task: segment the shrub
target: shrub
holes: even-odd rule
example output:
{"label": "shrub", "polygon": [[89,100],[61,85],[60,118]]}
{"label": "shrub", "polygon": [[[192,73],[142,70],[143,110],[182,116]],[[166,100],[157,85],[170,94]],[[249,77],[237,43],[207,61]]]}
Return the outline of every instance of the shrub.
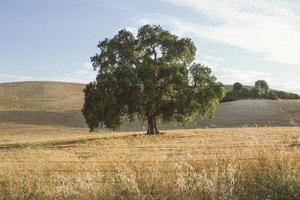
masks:
{"label": "shrub", "polygon": [[268,99],[277,100],[279,99],[275,92],[271,91],[268,93]]}
{"label": "shrub", "polygon": [[300,199],[300,181],[299,176],[295,175],[295,172],[291,170],[281,173],[277,170],[268,169],[261,172],[256,175],[253,187],[253,194],[255,195],[255,199],[259,199],[282,200],[296,200]]}
{"label": "shrub", "polygon": [[274,90],[273,92],[279,97],[277,98],[284,99],[300,99],[300,96],[298,94],[285,92],[284,91],[280,91]]}

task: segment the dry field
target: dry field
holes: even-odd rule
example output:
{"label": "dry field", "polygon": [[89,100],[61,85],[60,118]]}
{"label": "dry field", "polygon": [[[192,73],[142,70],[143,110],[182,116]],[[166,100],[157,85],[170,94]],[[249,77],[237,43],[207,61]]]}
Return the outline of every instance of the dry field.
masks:
{"label": "dry field", "polygon": [[[80,112],[83,102],[83,91],[84,85],[80,84],[55,82],[22,82],[20,83],[12,83],[0,84],[0,122],[13,123],[53,126],[80,127],[85,128],[86,124]],[[194,122],[188,125],[189,128],[210,127],[247,127],[284,126],[300,126],[300,100],[287,100],[283,101],[261,100],[242,100],[239,101],[223,103],[218,106],[214,119],[210,120],[204,120],[200,118],[196,118]],[[125,123],[123,130],[142,130],[143,123],[141,122],[131,124]],[[181,127],[177,124],[160,124],[158,125],[163,129],[177,129]]]}
{"label": "dry field", "polygon": [[28,82],[6,83],[0,83],[0,111],[25,111],[48,112],[60,112],[76,110],[80,110],[82,106],[83,102],[83,93],[84,85],[75,83],[51,82]]}
{"label": "dry field", "polygon": [[140,132],[129,132],[117,133],[107,132],[89,133],[87,129],[55,127],[0,123],[0,199],[299,199],[300,195],[300,128],[295,127],[283,128],[244,128],[210,129],[170,130],[158,136],[147,136]]}

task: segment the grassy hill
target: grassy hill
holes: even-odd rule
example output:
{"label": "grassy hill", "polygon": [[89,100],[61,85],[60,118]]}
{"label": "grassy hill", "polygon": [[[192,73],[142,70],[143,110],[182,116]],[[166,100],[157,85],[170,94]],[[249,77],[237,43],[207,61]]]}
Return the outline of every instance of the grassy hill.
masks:
{"label": "grassy hill", "polygon": [[81,109],[81,105],[83,102],[83,94],[82,92],[84,88],[83,84],[68,83],[60,82],[19,82],[15,83],[8,83],[0,84],[0,111],[38,111],[59,112],[76,110]]}
{"label": "grassy hill", "polygon": [[19,82],[17,83],[8,83],[0,84],[0,122],[10,122],[30,124],[60,125],[66,126],[83,127],[85,126],[84,120],[80,112],[83,102],[83,93],[84,85],[82,84],[55,82]]}
{"label": "grassy hill", "polygon": [[[0,84],[0,122],[23,124],[58,125],[72,127],[86,127],[84,120],[80,112],[83,102],[83,95],[82,91],[85,85],[80,84],[57,82],[21,82],[17,83],[10,83]],[[300,125],[300,100],[281,100],[277,101],[267,100],[241,100],[233,102],[223,103],[219,105],[214,119],[210,120],[205,120],[198,118],[188,126],[189,128],[206,127],[231,127],[254,126],[287,126]],[[141,121],[130,124],[126,124],[124,129],[135,130],[141,130],[144,125]],[[158,126],[162,129],[177,128],[179,124],[174,123],[170,124],[161,124]],[[230,89],[229,85],[226,89]]]}

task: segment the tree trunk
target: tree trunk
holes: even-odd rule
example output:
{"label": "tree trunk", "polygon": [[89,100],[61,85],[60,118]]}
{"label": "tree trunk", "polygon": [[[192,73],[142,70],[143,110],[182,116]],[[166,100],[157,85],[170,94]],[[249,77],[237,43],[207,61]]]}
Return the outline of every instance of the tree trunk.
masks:
{"label": "tree trunk", "polygon": [[155,116],[148,116],[148,125],[147,134],[151,135],[158,134],[159,132],[156,126],[156,121]]}

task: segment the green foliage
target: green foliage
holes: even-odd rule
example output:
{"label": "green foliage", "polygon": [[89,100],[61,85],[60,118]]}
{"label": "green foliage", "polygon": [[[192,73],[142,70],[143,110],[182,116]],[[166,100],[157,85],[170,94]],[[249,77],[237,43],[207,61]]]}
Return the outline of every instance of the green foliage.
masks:
{"label": "green foliage", "polygon": [[267,170],[263,170],[259,173],[257,175],[255,178],[254,184],[252,186],[253,190],[251,191],[255,194],[255,199],[274,200],[295,200],[300,199],[300,186],[299,173],[298,175],[296,171],[290,169],[286,169],[289,171],[286,171],[279,173],[279,170],[273,169],[269,169]]}
{"label": "green foliage", "polygon": [[251,97],[251,93],[247,88],[243,88],[240,92],[240,96],[246,98],[247,98]]}
{"label": "green foliage", "polygon": [[300,96],[298,94],[290,93],[287,92],[274,90],[273,92],[279,97],[277,98],[284,99],[300,99]]}
{"label": "green foliage", "polygon": [[85,102],[82,111],[87,123],[92,131],[100,126],[104,126],[111,129],[116,129],[121,126],[123,117],[128,116],[132,121],[137,116],[148,121],[148,134],[158,133],[156,126],[156,119],[160,118],[166,121],[174,120],[185,123],[191,120],[194,114],[207,115],[212,116],[216,106],[225,94],[225,90],[222,84],[217,82],[211,71],[208,67],[194,62],[196,50],[194,43],[188,38],[180,38],[157,26],[146,25],[140,28],[136,37],[130,32],[126,30],[122,30],[115,36],[111,39],[106,39],[99,43],[100,53],[95,55],[91,59],[94,69],[98,71],[96,81],[87,85],[85,91]]}
{"label": "green foliage", "polygon": [[264,98],[265,96],[265,90],[260,87],[254,87],[250,92],[252,98]]}
{"label": "green foliage", "polygon": [[277,95],[274,91],[270,91],[268,94],[268,99],[274,100],[278,100],[279,99]]}
{"label": "green foliage", "polygon": [[243,89],[243,85],[241,83],[237,82],[233,84],[233,90],[235,91],[239,91]]}
{"label": "green foliage", "polygon": [[226,97],[222,99],[222,102],[237,101],[235,100],[251,98],[256,99],[269,99],[273,100],[284,99],[300,99],[300,96],[297,94],[274,90],[269,90],[269,87],[267,82],[263,80],[259,80],[255,82],[255,87],[254,87],[250,90],[246,89],[248,88],[243,88],[242,84],[238,83],[238,82],[233,85],[233,90],[226,93]]}
{"label": "green foliage", "polygon": [[259,91],[260,89],[262,93],[268,93],[269,91],[269,87],[268,83],[264,80],[257,80],[255,83],[255,88],[259,89]]}

